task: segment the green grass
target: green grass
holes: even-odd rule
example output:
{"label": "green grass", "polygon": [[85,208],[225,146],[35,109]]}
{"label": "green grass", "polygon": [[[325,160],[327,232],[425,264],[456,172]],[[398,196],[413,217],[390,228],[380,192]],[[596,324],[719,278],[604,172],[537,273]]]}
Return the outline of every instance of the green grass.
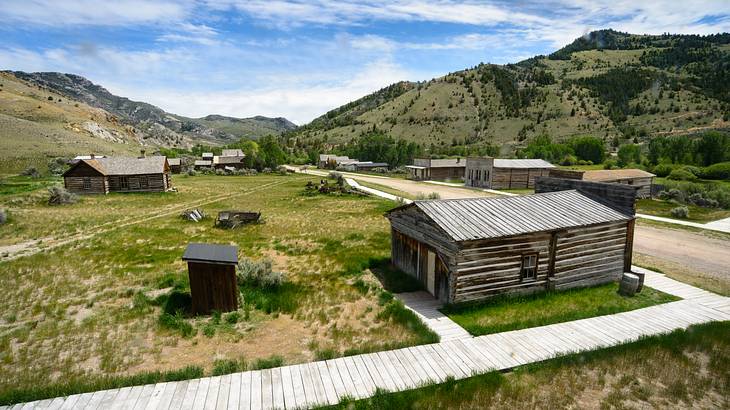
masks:
{"label": "green grass", "polygon": [[664,335],[643,338],[638,341],[605,349],[568,355],[543,362],[520,367],[507,374],[492,372],[460,380],[449,379],[442,384],[430,384],[417,389],[394,393],[379,391],[371,398],[357,401],[344,400],[339,404],[327,408],[352,410],[359,409],[452,409],[497,408],[517,409],[532,408],[727,408],[730,403],[730,340],[730,321],[696,325]]}
{"label": "green grass", "polygon": [[668,201],[653,199],[638,199],[636,205],[637,213],[642,213],[657,216],[675,219],[671,214],[671,209],[680,206],[686,206],[689,210],[689,217],[683,220],[701,223],[705,223],[730,217],[730,210],[726,210],[717,208],[706,208],[693,205],[684,205]]}
{"label": "green grass", "polygon": [[647,287],[633,297],[625,297],[617,294],[618,284],[611,283],[594,287],[533,294],[525,296],[499,297],[479,304],[463,306],[445,306],[442,311],[473,335],[482,335],[576,320],[596,316],[612,314],[678,300],[680,299]]}
{"label": "green grass", "polygon": [[33,178],[28,176],[11,176],[13,177],[0,178],[0,197],[9,196],[13,196],[38,190],[49,187],[56,184],[62,184],[62,178],[52,177]]}

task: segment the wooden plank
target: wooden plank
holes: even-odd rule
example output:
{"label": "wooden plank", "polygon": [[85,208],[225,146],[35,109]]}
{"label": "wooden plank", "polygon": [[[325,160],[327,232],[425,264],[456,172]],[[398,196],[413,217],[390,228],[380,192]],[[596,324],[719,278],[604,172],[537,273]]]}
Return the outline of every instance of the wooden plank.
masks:
{"label": "wooden plank", "polygon": [[454,360],[449,352],[445,350],[441,344],[432,344],[431,346],[434,350],[449,366],[452,370],[454,377],[458,378],[462,378],[470,376],[471,371],[467,373],[464,369],[462,369],[461,365]]}
{"label": "wooden plank", "polygon": [[431,378],[436,382],[440,382],[446,379],[447,376],[445,371],[440,367],[432,357],[431,351],[427,349],[423,346],[417,346],[410,349],[413,351],[415,357],[421,360],[425,361],[430,369],[429,373]]}
{"label": "wooden plank", "polygon": [[344,389],[344,395],[339,397],[342,399],[342,397],[357,398],[357,390],[355,386],[353,377],[351,376],[349,371],[343,359],[344,358],[333,359],[332,361],[336,366],[341,378]]}
{"label": "wooden plank", "polygon": [[252,388],[251,390],[252,382],[252,372],[248,371],[241,374],[241,389],[239,406],[239,410],[251,410],[251,406]]}
{"label": "wooden plank", "polygon": [[368,391],[363,378],[360,374],[358,370],[355,362],[351,356],[342,358],[351,378],[352,378],[355,389],[354,393],[356,398],[362,398],[368,396]]}
{"label": "wooden plank", "polygon": [[281,368],[275,368],[271,370],[272,397],[272,404],[274,409],[285,409],[284,392],[282,378],[282,373]]}
{"label": "wooden plank", "polygon": [[325,361],[325,363],[329,372],[333,387],[335,391],[338,401],[347,395],[347,390],[345,386],[339,371],[337,364],[330,360]]}
{"label": "wooden plank", "polygon": [[200,382],[197,389],[195,399],[194,398],[192,409],[200,409],[204,408],[205,403],[208,392],[208,390],[210,383],[210,377],[205,377],[200,379]]}
{"label": "wooden plank", "polygon": [[205,402],[203,408],[206,410],[215,410],[218,397],[218,393],[220,389],[221,380],[221,376],[215,376],[210,378],[210,382],[209,384]]}
{"label": "wooden plank", "polygon": [[[331,376],[330,370],[327,366],[326,362],[322,361],[319,361],[315,363],[318,368],[323,385],[324,385],[325,395],[328,404],[333,405],[338,403],[338,399],[336,391],[334,387],[335,383],[332,379],[332,374]],[[339,375],[335,376],[339,378]]]}
{"label": "wooden plank", "polygon": [[230,392],[231,381],[231,377],[230,373],[225,375],[221,376],[220,381],[215,408],[217,410],[224,410],[228,408],[228,399]]}
{"label": "wooden plank", "polygon": [[306,408],[306,397],[302,377],[299,366],[295,364],[295,366],[290,367],[295,403],[296,403],[295,408]]}
{"label": "wooden plank", "polygon": [[413,348],[405,348],[400,350],[406,359],[411,365],[415,370],[420,384],[422,385],[427,382],[434,381],[433,371],[428,363],[423,359],[415,354]]}
{"label": "wooden plank", "polygon": [[238,409],[240,404],[241,383],[241,379],[242,373],[239,372],[231,374],[229,393],[228,399],[227,400],[228,404],[228,408],[233,409]]}
{"label": "wooden plank", "polygon": [[169,410],[179,410],[181,407],[187,393],[188,387],[191,382],[190,380],[185,380],[176,383],[174,392],[170,401]]}
{"label": "wooden plank", "polygon": [[114,410],[117,409],[131,409],[135,407],[136,402],[140,396],[145,386],[132,386],[124,398],[114,402],[110,408]]}
{"label": "wooden plank", "polygon": [[404,354],[404,349],[399,349],[391,352],[392,357],[398,361],[405,371],[411,381],[413,386],[420,386],[423,382],[414,366],[409,357]]}
{"label": "wooden plank", "polygon": [[201,383],[201,379],[194,379],[189,381],[188,386],[187,386],[183,400],[179,408],[182,410],[191,410],[195,401],[196,396],[198,392],[198,389]]}
{"label": "wooden plank", "polygon": [[262,409],[273,409],[273,395],[272,376],[271,369],[262,369],[261,372],[261,405]]}
{"label": "wooden plank", "polygon": [[392,351],[386,351],[382,352],[384,356],[389,362],[395,371],[397,375],[396,377],[402,382],[405,388],[412,388],[416,386],[416,384],[411,378],[405,368],[399,360],[396,355],[394,355]]}
{"label": "wooden plank", "polygon": [[296,402],[294,393],[294,389],[292,379],[291,366],[285,366],[281,368],[281,375],[283,395],[284,405],[285,408],[290,409],[296,408]]}
{"label": "wooden plank", "polygon": [[[63,397],[57,397],[48,405],[48,410],[59,410],[62,406],[64,402],[65,401]],[[8,409],[7,405],[5,408]]]}
{"label": "wooden plank", "polygon": [[251,372],[251,397],[250,405],[251,409],[258,409],[262,408],[262,375],[260,370],[256,370]]}
{"label": "wooden plank", "polygon": [[321,376],[320,376],[318,368],[314,363],[309,363],[305,365],[308,369],[309,373],[311,377],[314,390],[316,397],[316,405],[322,405],[327,403],[327,400]]}
{"label": "wooden plank", "polygon": [[[145,409],[148,403],[155,388],[155,385],[149,384],[144,386],[135,404],[134,409],[138,409],[140,410]],[[81,405],[79,408],[83,408]]]}
{"label": "wooden plank", "polygon": [[454,341],[455,347],[470,359],[475,365],[474,370],[481,373],[487,372],[494,369],[493,365],[478,352],[471,348],[472,346],[466,344],[466,340],[458,340]]}
{"label": "wooden plank", "polygon": [[144,409],[151,410],[156,409],[160,403],[161,397],[168,383],[166,382],[162,382],[154,385],[154,388]]}
{"label": "wooden plank", "polygon": [[402,378],[391,362],[388,356],[383,352],[379,352],[375,354],[387,373],[395,388],[397,392],[408,387],[405,382]]}
{"label": "wooden plank", "polygon": [[390,378],[387,371],[381,372],[373,358],[377,359],[377,356],[373,354],[363,354],[361,356],[366,366],[374,384],[376,389],[378,389],[381,391],[389,391],[391,387],[390,382],[391,384]]}
{"label": "wooden plank", "polygon": [[315,405],[318,401],[314,387],[314,382],[308,366],[306,364],[298,365],[299,371],[301,375],[305,396],[305,400],[307,407],[311,407]]}
{"label": "wooden plank", "polygon": [[[96,408],[102,409],[106,409],[110,408],[112,404],[116,401],[117,397],[119,394],[121,389],[120,388],[116,389],[105,390],[104,394]],[[50,401],[49,404],[50,406]]]}

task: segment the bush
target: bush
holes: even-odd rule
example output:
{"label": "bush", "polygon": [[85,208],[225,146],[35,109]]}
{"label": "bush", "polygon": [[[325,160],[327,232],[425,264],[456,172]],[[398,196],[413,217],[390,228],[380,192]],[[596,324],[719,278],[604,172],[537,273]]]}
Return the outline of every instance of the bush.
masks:
{"label": "bush", "polygon": [[575,165],[578,161],[577,157],[573,155],[565,155],[560,162],[560,164],[564,166],[568,166]]}
{"label": "bush", "polygon": [[701,169],[699,176],[704,179],[721,180],[730,180],[730,162],[720,162]]}
{"label": "bush", "polygon": [[249,284],[265,288],[278,287],[284,282],[284,274],[280,272],[273,272],[272,267],[272,261],[268,259],[264,259],[256,262],[246,258],[239,262],[237,272],[237,276],[239,281],[244,284]]}
{"label": "bush", "polygon": [[603,168],[607,170],[613,169],[617,167],[617,163],[615,160],[611,159],[604,161],[604,165]]}
{"label": "bush", "polygon": [[20,173],[21,176],[29,176],[33,178],[40,178],[40,173],[37,169],[37,168],[32,166],[27,168]]}
{"label": "bush", "polygon": [[239,312],[235,311],[230,313],[225,316],[225,322],[229,324],[235,324],[241,319],[241,315]]}
{"label": "bush", "polygon": [[222,176],[226,175],[226,172],[224,170],[220,169],[216,169],[215,172],[216,175],[218,176]]}
{"label": "bush", "polygon": [[667,178],[671,180],[686,181],[695,181],[698,179],[696,175],[687,170],[683,168],[676,168],[671,171]]}
{"label": "bush", "polygon": [[2,225],[6,223],[8,219],[8,217],[7,213],[4,209],[0,209],[0,225]]}
{"label": "bush", "polygon": [[342,178],[342,174],[338,172],[332,171],[330,173],[329,171],[328,177],[329,179],[333,179],[338,180]]}
{"label": "bush", "polygon": [[62,175],[65,171],[67,166],[66,160],[62,158],[55,158],[48,161],[48,168],[49,174],[54,176],[58,176]]}
{"label": "bush", "polygon": [[669,200],[682,201],[683,199],[683,193],[678,189],[672,189],[668,190],[664,190],[659,192],[659,198],[663,200]]}
{"label": "bush", "polygon": [[690,203],[700,207],[711,208],[715,208],[719,206],[719,204],[717,200],[709,198],[705,198],[701,192],[691,194],[687,200]]}
{"label": "bush", "polygon": [[54,186],[49,188],[49,194],[50,194],[48,202],[49,205],[56,205],[73,204],[77,202],[78,198],[75,194],[71,193],[64,188],[60,186]]}
{"label": "bush", "polygon": [[273,355],[267,358],[262,358],[258,359],[250,365],[250,370],[259,370],[280,367],[284,365],[284,360],[282,356],[277,355]]}
{"label": "bush", "polygon": [[188,170],[187,173],[188,176],[197,176],[198,174],[198,172],[194,169],[192,168]]}
{"label": "bush", "polygon": [[685,219],[689,217],[689,209],[685,206],[679,206],[681,207],[676,207],[670,210],[672,216],[676,218],[678,218]]}
{"label": "bush", "polygon": [[440,194],[436,192],[430,192],[432,193],[428,194],[427,198],[431,200],[435,200],[440,199]]}
{"label": "bush", "polygon": [[213,362],[212,376],[219,376],[243,371],[246,369],[245,362],[231,359],[218,359]]}
{"label": "bush", "polygon": [[663,163],[656,165],[653,170],[653,173],[659,177],[667,177],[677,166],[673,164],[667,163]]}

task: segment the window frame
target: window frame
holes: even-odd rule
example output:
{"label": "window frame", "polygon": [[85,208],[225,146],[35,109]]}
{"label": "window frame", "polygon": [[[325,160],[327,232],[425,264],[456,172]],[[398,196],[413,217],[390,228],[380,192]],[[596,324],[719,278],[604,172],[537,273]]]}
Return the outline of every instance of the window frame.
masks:
{"label": "window frame", "polygon": [[[529,253],[525,253],[521,255],[520,278],[521,281],[536,281],[538,276],[539,256],[539,252],[531,252]],[[530,267],[526,267],[526,261],[529,261],[530,257],[534,257],[534,266]],[[533,271],[529,277],[526,273],[530,269]]]}
{"label": "window frame", "polygon": [[83,190],[91,190],[91,178],[89,177],[83,177],[82,184],[83,182]]}

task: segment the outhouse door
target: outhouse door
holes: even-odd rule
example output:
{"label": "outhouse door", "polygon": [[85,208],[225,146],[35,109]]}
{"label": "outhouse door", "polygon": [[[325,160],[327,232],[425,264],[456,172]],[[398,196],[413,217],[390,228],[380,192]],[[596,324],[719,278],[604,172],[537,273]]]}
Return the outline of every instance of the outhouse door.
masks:
{"label": "outhouse door", "polygon": [[427,253],[426,285],[429,293],[436,296],[435,289],[435,273],[436,257],[435,253],[429,250]]}

